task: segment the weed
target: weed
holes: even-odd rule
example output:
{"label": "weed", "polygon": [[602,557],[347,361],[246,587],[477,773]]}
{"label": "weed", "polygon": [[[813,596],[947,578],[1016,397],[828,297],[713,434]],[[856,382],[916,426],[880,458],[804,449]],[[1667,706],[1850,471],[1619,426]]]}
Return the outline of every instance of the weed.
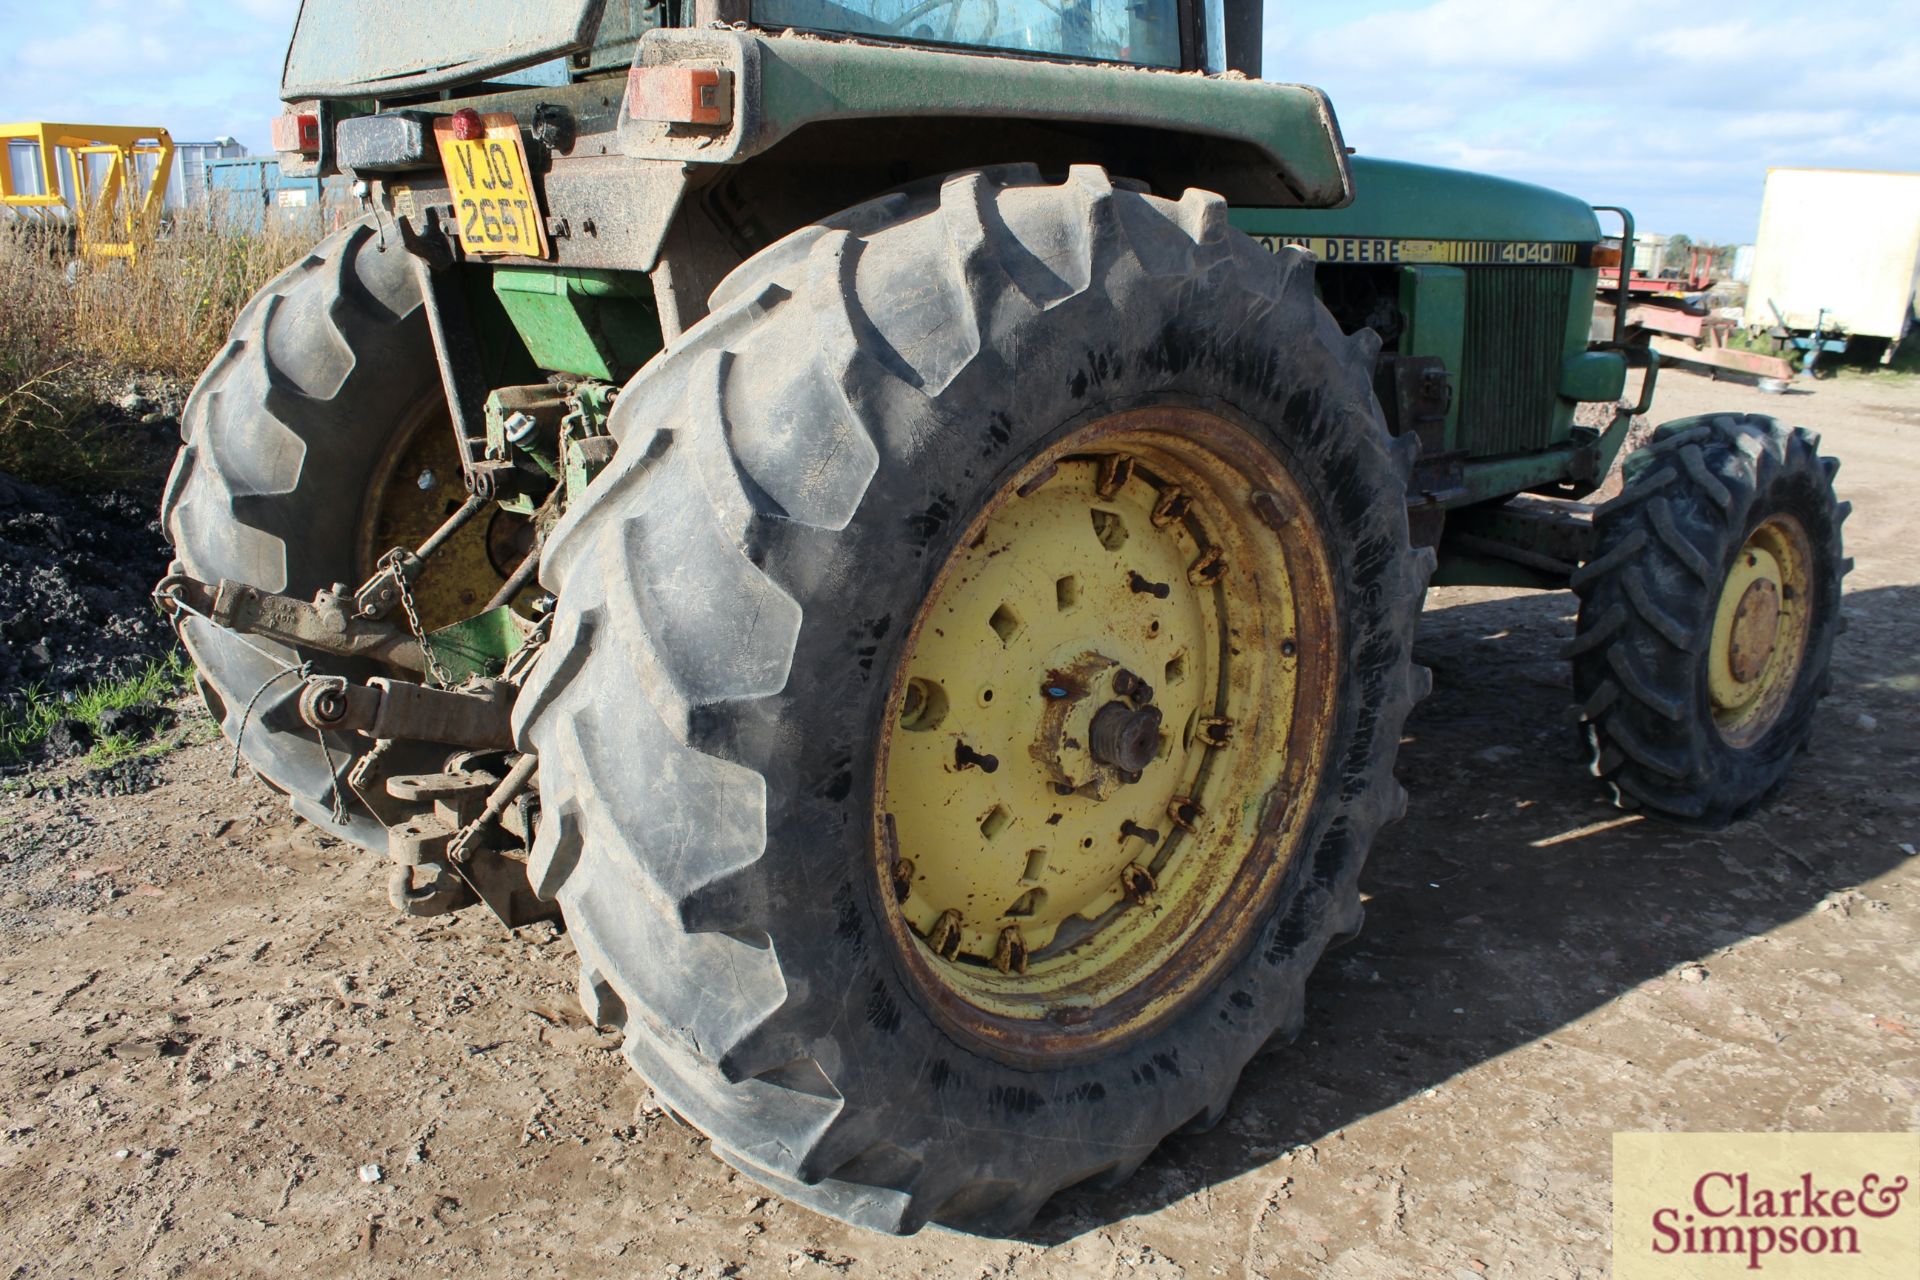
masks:
{"label": "weed", "polygon": [[[65,699],[51,697],[38,685],[28,685],[16,699],[0,703],[0,764],[19,763],[40,745],[59,721],[70,719],[93,725],[105,711],[167,702],[185,688],[192,669],[181,651],[175,648],[166,658],[148,664],[141,672],[128,678],[94,684]],[[87,763],[97,765],[148,752],[153,747],[133,734],[111,733],[97,739]]]}

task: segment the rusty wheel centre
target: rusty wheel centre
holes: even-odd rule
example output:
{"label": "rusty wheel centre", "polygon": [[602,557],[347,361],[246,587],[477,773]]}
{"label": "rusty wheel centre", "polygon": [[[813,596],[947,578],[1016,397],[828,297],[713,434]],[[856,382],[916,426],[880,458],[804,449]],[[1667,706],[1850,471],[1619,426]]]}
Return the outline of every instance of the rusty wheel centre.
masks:
{"label": "rusty wheel centre", "polygon": [[1810,631],[1812,553],[1806,533],[1796,518],[1782,514],[1767,519],[1751,534],[1735,558],[1719,597],[1708,658],[1709,693],[1716,729],[1729,744],[1742,747],[1760,739],[1777,720],[1799,676]]}
{"label": "rusty wheel centre", "polygon": [[1225,419],[1195,410],[1153,409],[1117,415],[1076,433],[1033,461],[997,494],[961,539],[922,606],[897,669],[876,770],[875,844],[880,882],[897,942],[934,1006],[962,1031],[1014,1054],[1073,1052],[1150,1025],[1243,951],[1294,852],[1319,779],[1331,717],[1338,636],[1328,555],[1312,508],[1282,462]]}

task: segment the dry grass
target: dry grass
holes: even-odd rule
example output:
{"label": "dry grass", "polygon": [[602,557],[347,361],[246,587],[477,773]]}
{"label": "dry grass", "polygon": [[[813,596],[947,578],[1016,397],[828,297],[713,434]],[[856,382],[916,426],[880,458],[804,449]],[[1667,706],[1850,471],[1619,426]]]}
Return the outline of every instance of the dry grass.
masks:
{"label": "dry grass", "polygon": [[323,234],[317,220],[289,224],[276,217],[258,231],[209,211],[199,210],[144,245],[132,266],[115,265],[79,272],[70,293],[72,330],[81,353],[116,367],[192,380],[205,367],[222,343],[240,306],[274,275],[313,244]]}
{"label": "dry grass", "polygon": [[134,378],[186,387],[219,349],[241,304],[325,232],[318,219],[290,222],[272,219],[260,230],[211,209],[186,214],[146,239],[133,262],[78,260],[65,228],[0,224],[0,468],[46,483],[85,487],[121,483],[132,458],[124,457],[95,407]]}

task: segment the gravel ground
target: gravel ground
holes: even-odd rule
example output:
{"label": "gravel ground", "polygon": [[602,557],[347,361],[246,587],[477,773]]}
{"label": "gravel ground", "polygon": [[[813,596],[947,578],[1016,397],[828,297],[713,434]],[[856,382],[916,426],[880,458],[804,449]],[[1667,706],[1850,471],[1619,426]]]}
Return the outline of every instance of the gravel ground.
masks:
{"label": "gravel ground", "polygon": [[571,944],[549,925],[510,934],[486,916],[412,922],[386,908],[382,865],[299,824],[264,785],[227,778],[223,748],[208,740],[160,759],[136,795],[98,787],[0,793],[0,1275],[677,1276],[995,1276],[1593,1278],[1608,1273],[1610,1138],[1615,1130],[1911,1130],[1920,1113],[1920,801],[1912,781],[1920,749],[1920,552],[1910,486],[1920,479],[1920,386],[1841,380],[1786,398],[1677,373],[1663,377],[1660,419],[1714,408],[1770,412],[1823,429],[1857,513],[1849,525],[1851,622],[1811,754],[1770,813],[1717,834],[1671,829],[1600,804],[1562,710],[1571,697],[1557,647],[1571,633],[1572,597],[1465,589],[1435,591],[1419,642],[1437,690],[1409,724],[1401,768],[1414,802],[1369,863],[1367,932],[1322,967],[1304,1036],[1252,1065],[1226,1121],[1210,1134],[1174,1139],[1116,1194],[1068,1194],[1019,1241],[930,1232],[901,1241],[861,1234],[764,1195],[664,1114],[574,1004]]}

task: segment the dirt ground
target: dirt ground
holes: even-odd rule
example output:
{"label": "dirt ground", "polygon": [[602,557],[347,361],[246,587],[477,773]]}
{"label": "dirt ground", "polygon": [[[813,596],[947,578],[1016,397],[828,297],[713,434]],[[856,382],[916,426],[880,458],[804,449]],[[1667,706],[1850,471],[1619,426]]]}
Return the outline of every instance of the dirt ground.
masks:
{"label": "dirt ground", "polygon": [[1455,589],[1435,592],[1419,643],[1437,690],[1411,721],[1401,763],[1413,809],[1373,851],[1367,931],[1320,970],[1306,1033],[1252,1066],[1223,1125],[1167,1144],[1117,1195],[1067,1194],[1014,1242],[929,1231],[905,1241],[863,1234],[769,1197],[708,1155],[703,1141],[658,1110],[616,1050],[576,1012],[571,944],[547,925],[512,936],[486,916],[412,922],[387,908],[381,861],[316,835],[258,783],[228,780],[226,748],[210,739],[164,757],[137,795],[0,797],[0,1275],[896,1276],[1597,1278],[1609,1269],[1610,1135],[1617,1130],[1908,1130],[1920,1123],[1920,718],[1919,387],[1840,380],[1788,398],[1670,373],[1657,417],[1721,409],[1769,412],[1822,429],[1851,501],[1849,617],[1813,753],[1764,819],[1706,835],[1627,817],[1601,803],[1563,710],[1571,697],[1557,648],[1571,632],[1571,596]]}

